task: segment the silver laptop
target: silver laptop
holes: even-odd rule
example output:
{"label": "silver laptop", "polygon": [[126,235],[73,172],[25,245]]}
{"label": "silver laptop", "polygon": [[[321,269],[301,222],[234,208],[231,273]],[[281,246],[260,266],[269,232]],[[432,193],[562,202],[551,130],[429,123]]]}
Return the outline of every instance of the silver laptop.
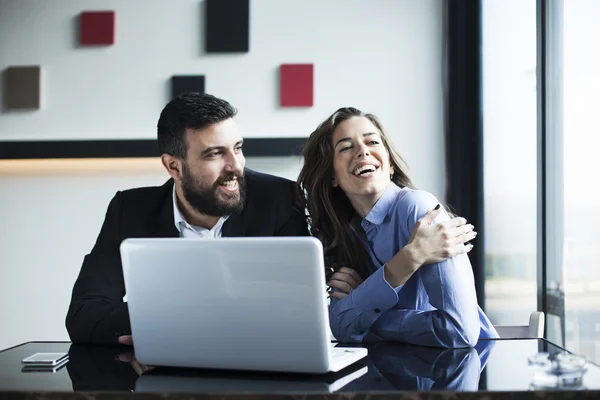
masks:
{"label": "silver laptop", "polygon": [[263,237],[253,238],[189,239],[181,238],[145,239],[126,239],[121,245],[121,255],[136,358],[143,364],[152,365],[309,373],[323,373],[340,370],[367,355],[367,349],[356,347],[333,347],[330,340],[322,246],[317,239],[309,237]]}

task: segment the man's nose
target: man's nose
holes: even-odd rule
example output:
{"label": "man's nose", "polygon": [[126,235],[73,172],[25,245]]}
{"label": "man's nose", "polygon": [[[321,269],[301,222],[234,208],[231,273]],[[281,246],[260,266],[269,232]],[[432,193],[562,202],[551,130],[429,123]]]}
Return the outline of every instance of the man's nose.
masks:
{"label": "man's nose", "polygon": [[240,159],[234,154],[230,154],[228,158],[225,166],[227,171],[240,173],[243,169],[243,165]]}

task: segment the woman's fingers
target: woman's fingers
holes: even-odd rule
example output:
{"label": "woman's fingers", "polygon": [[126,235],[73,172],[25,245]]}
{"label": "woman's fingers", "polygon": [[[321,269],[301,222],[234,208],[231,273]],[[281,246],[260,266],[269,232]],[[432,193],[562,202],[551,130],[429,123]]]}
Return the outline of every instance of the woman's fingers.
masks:
{"label": "woman's fingers", "polygon": [[465,243],[473,239],[477,236],[477,232],[474,230],[474,226],[471,224],[456,225],[462,222],[457,220],[467,221],[464,218],[458,217],[451,220],[438,224],[438,229],[440,229],[442,237],[449,239],[450,244],[453,245],[457,243]]}
{"label": "woman's fingers", "polygon": [[356,278],[360,279],[360,277],[356,277],[348,273],[343,272],[340,270],[335,273],[331,276],[330,280],[335,280],[343,282],[345,282],[353,289],[357,287],[363,281],[359,282]]}
{"label": "woman's fingers", "polygon": [[416,224],[417,227],[422,226],[428,226],[432,224],[437,217],[441,211],[441,206],[438,204],[435,208],[429,211],[418,220]]}
{"label": "woman's fingers", "polygon": [[421,224],[427,226],[433,223],[434,221],[440,213],[442,209],[439,203],[435,208],[427,212],[424,216],[419,219],[420,222],[421,220]]}
{"label": "woman's fingers", "polygon": [[468,233],[474,231],[474,226],[471,224],[466,224],[452,228],[448,229],[451,234],[451,236],[457,236]]}
{"label": "woman's fingers", "polygon": [[350,293],[354,288],[346,281],[339,280],[335,279],[332,278],[328,283],[329,287],[336,288],[343,291],[345,293]]}
{"label": "woman's fingers", "polygon": [[[438,223],[434,223],[428,226],[420,224],[424,220],[419,220],[412,233],[409,242],[413,247],[415,258],[426,264],[441,262],[460,254],[464,254],[470,252],[473,247],[469,242],[476,238],[477,234],[472,224],[467,224],[466,218],[456,217],[449,220]],[[431,214],[424,216],[426,223]]]}
{"label": "woman's fingers", "polygon": [[330,295],[332,298],[341,299],[347,296],[347,293],[337,292],[331,292]]}
{"label": "woman's fingers", "polygon": [[339,272],[348,274],[349,275],[359,284],[363,282],[363,280],[357,272],[353,269],[345,267],[341,267],[339,270]]}
{"label": "woman's fingers", "polygon": [[[342,267],[336,272],[332,275],[328,283],[327,283],[330,288],[329,293],[330,297],[337,299],[341,299],[348,295],[351,291],[359,286],[363,281],[359,274],[354,270],[350,268]],[[330,290],[334,288],[340,291]]]}
{"label": "woman's fingers", "polygon": [[468,229],[470,230],[464,230],[461,232],[455,232],[456,236],[454,236],[454,240],[452,240],[452,244],[464,244],[476,238],[477,234],[477,232],[472,229]]}
{"label": "woman's fingers", "polygon": [[459,244],[453,247],[450,252],[452,255],[452,257],[462,254],[466,254],[472,250],[474,246],[473,245],[469,243],[470,244]]}
{"label": "woman's fingers", "polygon": [[439,225],[443,225],[445,227],[450,229],[459,227],[463,226],[467,224],[467,220],[465,218],[461,217],[455,217],[451,219],[440,223]]}

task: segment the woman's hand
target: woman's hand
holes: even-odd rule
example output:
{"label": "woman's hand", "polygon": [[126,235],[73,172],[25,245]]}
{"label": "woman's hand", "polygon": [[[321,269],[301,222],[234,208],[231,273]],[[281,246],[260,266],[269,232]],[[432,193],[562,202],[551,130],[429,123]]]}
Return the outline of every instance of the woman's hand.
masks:
{"label": "woman's hand", "polygon": [[408,243],[386,264],[384,272],[385,279],[394,287],[402,285],[423,265],[444,261],[457,255],[467,253],[472,250],[473,245],[465,244],[477,236],[473,225],[467,224],[466,218],[456,217],[444,222],[432,224],[441,211],[439,204],[435,209],[431,210],[420,219],[416,223]]}
{"label": "woman's hand", "polygon": [[417,221],[415,225],[408,243],[405,247],[410,247],[411,258],[419,265],[441,262],[460,254],[467,253],[472,250],[473,244],[464,244],[476,238],[477,234],[474,230],[473,225],[467,223],[466,219],[461,217],[456,217],[440,223],[432,224],[441,211],[439,204],[437,208],[430,211]]}
{"label": "woman's hand", "polygon": [[349,294],[353,290],[357,288],[363,281],[362,279],[356,271],[350,268],[342,267],[336,272],[332,275],[328,283],[327,283],[330,288],[335,288],[341,290],[341,292],[335,291],[330,291],[330,296],[337,299],[341,299]]}

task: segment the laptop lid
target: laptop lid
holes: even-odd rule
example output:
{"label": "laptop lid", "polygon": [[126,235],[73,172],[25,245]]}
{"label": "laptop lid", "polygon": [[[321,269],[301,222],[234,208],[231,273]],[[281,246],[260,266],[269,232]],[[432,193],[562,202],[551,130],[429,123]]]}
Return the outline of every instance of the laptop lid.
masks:
{"label": "laptop lid", "polygon": [[171,366],[320,373],[328,372],[330,365],[329,325],[328,320],[322,244],[316,239],[309,237],[258,237],[254,238],[224,238],[205,240],[179,238],[127,239],[121,245],[121,255],[136,357],[142,364]]}

